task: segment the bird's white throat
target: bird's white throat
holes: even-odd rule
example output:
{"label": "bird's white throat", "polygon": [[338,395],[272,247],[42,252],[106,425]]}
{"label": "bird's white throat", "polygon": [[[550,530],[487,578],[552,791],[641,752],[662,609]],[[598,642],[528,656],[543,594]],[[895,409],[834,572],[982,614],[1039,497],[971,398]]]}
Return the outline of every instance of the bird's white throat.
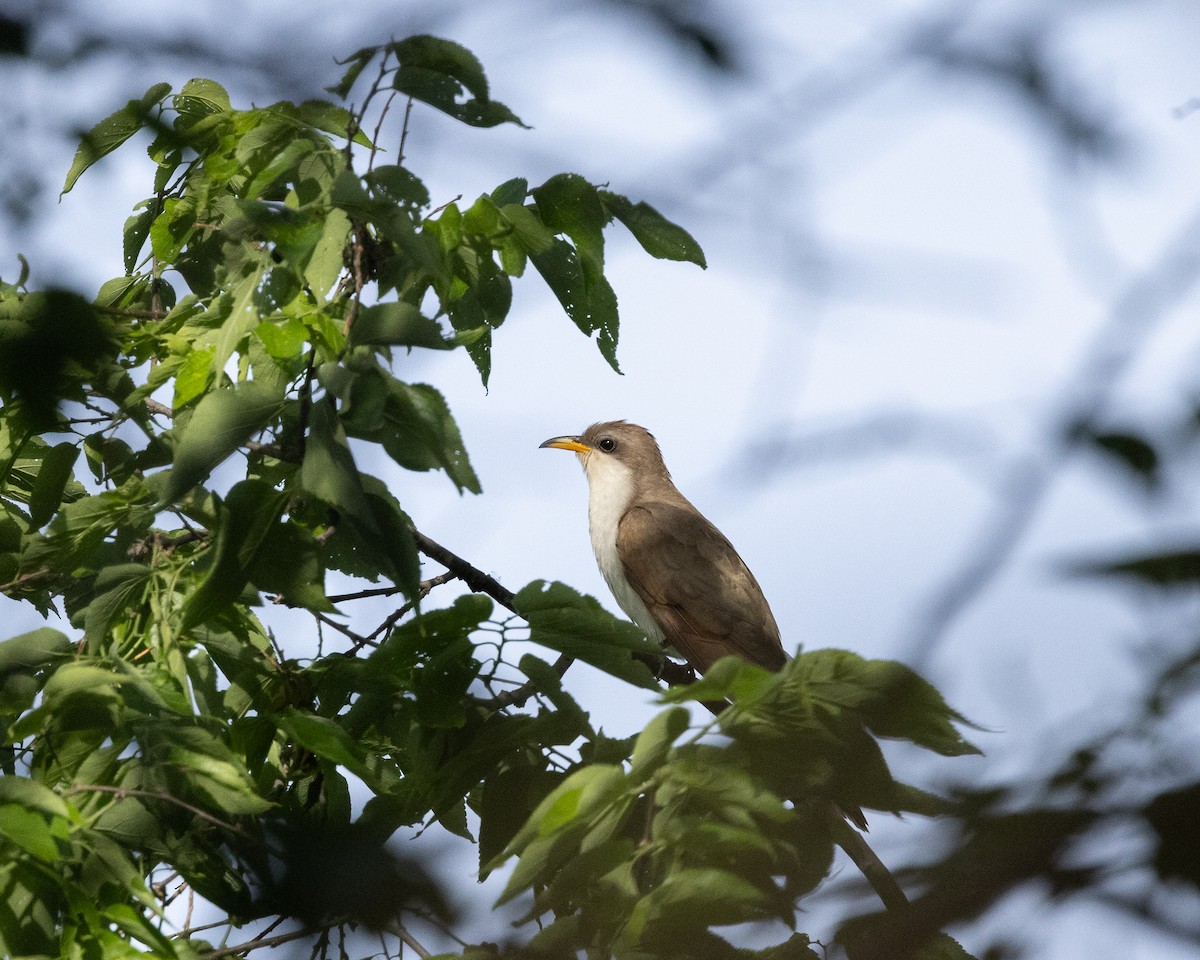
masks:
{"label": "bird's white throat", "polygon": [[622,610],[657,643],[663,640],[662,632],[637,593],[629,584],[617,548],[618,525],[628,508],[634,493],[634,478],[630,469],[614,457],[595,452],[582,458],[589,486],[588,516],[590,537],[600,571]]}

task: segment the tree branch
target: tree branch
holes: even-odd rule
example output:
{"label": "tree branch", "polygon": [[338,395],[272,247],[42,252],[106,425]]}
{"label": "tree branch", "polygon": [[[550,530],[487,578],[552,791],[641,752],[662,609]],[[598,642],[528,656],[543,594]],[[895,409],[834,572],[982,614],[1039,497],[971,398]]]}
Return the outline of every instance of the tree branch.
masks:
{"label": "tree branch", "polygon": [[515,605],[515,595],[500,584],[497,580],[423,534],[414,528],[413,533],[419,550],[428,557],[443,565],[474,592],[486,594],[514,614],[520,615]]}
{"label": "tree branch", "polygon": [[825,807],[824,816],[830,828],[834,841],[850,858],[863,874],[872,888],[889,911],[899,914],[907,913],[910,908],[909,900],[895,877],[870,846],[861,833],[849,824],[840,810],[832,803]]}
{"label": "tree branch", "polygon": [[256,949],[274,947],[306,937],[319,934],[330,928],[327,927],[316,929],[306,927],[292,932],[268,937],[261,937],[236,945],[219,948],[199,954],[202,960],[218,960],[223,957],[246,953]]}
{"label": "tree branch", "polygon": [[404,944],[408,946],[423,960],[432,956],[431,952],[416,940],[404,925],[398,922],[393,924],[388,928],[388,932],[399,938]]}

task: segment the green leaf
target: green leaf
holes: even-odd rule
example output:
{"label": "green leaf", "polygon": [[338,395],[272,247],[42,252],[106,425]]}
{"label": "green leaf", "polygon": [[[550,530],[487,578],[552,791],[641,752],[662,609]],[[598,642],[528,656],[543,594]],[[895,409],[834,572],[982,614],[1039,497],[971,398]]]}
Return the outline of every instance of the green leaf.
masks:
{"label": "green leaf", "polygon": [[321,301],[328,296],[344,267],[344,252],[351,229],[351,223],[346,213],[334,207],[326,213],[321,235],[310,256],[304,270],[304,278],[313,294]]}
{"label": "green leaf", "polygon": [[508,204],[523,204],[528,194],[528,182],[523,178],[512,178],[499,186],[488,196],[497,207],[502,207]]}
{"label": "green leaf", "polygon": [[338,83],[325,89],[344,100],[365,67],[377,54],[381,48],[377,46],[363,47],[346,59],[336,61],[339,65],[350,64]]}
{"label": "green leaf", "polygon": [[407,169],[398,165],[381,165],[368,172],[365,179],[370,186],[381,193],[387,201],[399,207],[410,215],[417,216],[430,204],[430,195],[423,182]]}
{"label": "green leaf", "polygon": [[697,702],[731,700],[743,707],[753,704],[779,684],[778,675],[759,666],[736,656],[725,656],[716,662],[694,683],[673,687],[663,693],[662,700],[670,702]]}
{"label": "green leaf", "polygon": [[140,252],[144,245],[155,217],[155,210],[150,206],[132,215],[125,222],[123,232],[123,245],[124,263],[127,273],[132,273],[136,266]]}
{"label": "green leaf", "polygon": [[98,642],[107,632],[114,618],[130,607],[136,612],[141,609],[144,592],[153,572],[148,565],[128,563],[107,566],[98,573],[93,589],[95,596],[84,611],[83,622],[87,639]]}
{"label": "green leaf", "polygon": [[60,858],[59,840],[66,837],[57,836],[45,817],[38,813],[14,804],[0,804],[0,836],[15,843],[40,860],[46,863],[55,864]]}
{"label": "green leaf", "polygon": [[525,654],[520,658],[519,669],[537,685],[537,691],[551,702],[557,712],[557,716],[578,733],[570,738],[581,735],[591,742],[597,735],[590,725],[588,715],[579,705],[563,688],[561,675],[549,663],[531,654]]}
{"label": "green leaf", "polygon": [[246,381],[230,389],[219,389],[205,395],[200,401],[177,442],[174,465],[171,470],[163,498],[163,503],[172,503],[207,478],[211,471],[278,415],[282,405],[282,396],[276,391],[253,381]]}
{"label": "green leaf", "polygon": [[163,203],[163,211],[154,218],[149,230],[149,235],[153,256],[163,264],[172,264],[177,260],[185,245],[194,233],[197,210],[195,200],[190,197],[179,198],[169,197]]}
{"label": "green leaf", "polygon": [[176,374],[174,386],[173,409],[178,412],[207,391],[212,374],[214,350],[210,349],[193,349],[188,353],[185,361]]}
{"label": "green leaf", "polygon": [[289,707],[278,719],[280,727],[297,743],[318,756],[344,767],[369,784],[376,780],[362,754],[364,748],[333,720]]}
{"label": "green leaf", "polygon": [[287,141],[277,153],[273,153],[241,190],[240,195],[244,198],[254,200],[268,194],[272,186],[282,179],[292,183],[299,179],[297,169],[306,157],[316,149],[316,143],[305,137],[298,137]]}
{"label": "green leaf", "polygon": [[54,672],[43,689],[47,704],[55,704],[78,693],[94,693],[104,697],[115,696],[116,688],[126,682],[128,678],[115,673],[109,669],[82,662],[72,662],[64,665]]}
{"label": "green leaf", "polygon": [[237,483],[223,502],[218,500],[216,512],[215,546],[210,554],[211,565],[205,577],[185,601],[182,629],[189,630],[213,617],[226,607],[241,597],[250,577],[248,568],[272,526],[276,524],[284,506],[284,497],[263,481],[249,479]]}
{"label": "green leaf", "polygon": [[611,219],[596,188],[581,176],[560,173],[532,191],[538,215],[547,228],[570,237],[570,244],[560,239],[543,251],[530,253],[534,264],[573,321],[587,335],[598,333],[598,348],[616,372],[620,372],[616,359],[619,325],[616,296],[603,272],[603,229]]}
{"label": "green leaf", "polygon": [[622,793],[626,778],[620,767],[594,764],[576,770],[542,800],[501,856],[490,865],[493,869],[514,853],[520,853],[521,857],[496,905],[509,901],[533,882],[548,882],[548,876],[564,857],[571,855],[571,836],[562,834],[563,828],[576,823],[582,824],[588,817],[607,807]]}
{"label": "green leaf", "polygon": [[185,83],[180,92],[174,96],[172,101],[174,108],[192,122],[231,110],[231,104],[228,93],[223,86],[215,81],[203,78],[195,78]]}
{"label": "green leaf", "polygon": [[574,247],[557,237],[547,249],[529,255],[532,262],[571,319],[582,332],[589,336],[599,331],[597,344],[603,356],[616,372],[620,372],[615,355],[619,333],[619,319],[615,294],[601,272],[593,269],[591,279],[587,275]]}
{"label": "green leaf", "polygon": [[958,712],[949,707],[938,690],[909,667],[899,662],[882,660],[863,661],[862,683],[871,690],[873,697],[862,708],[868,728],[878,737],[904,739],[945,756],[978,755],[981,751],[962,737],[954,725],[968,722]]}
{"label": "green leaf", "polygon": [[578,174],[557,174],[531,191],[541,221],[554,232],[565,234],[571,238],[580,261],[585,267],[603,269],[603,229],[610,219],[595,186]]}
{"label": "green leaf", "polygon": [[413,533],[413,523],[383,482],[367,475],[364,479],[364,487],[378,537],[369,541],[372,553],[376,558],[376,571],[383,573],[404,590],[409,597],[417,596],[420,574],[420,561]]}
{"label": "green leaf", "polygon": [[315,539],[310,532],[295,524],[284,521],[272,526],[247,567],[248,578],[257,588],[280,595],[287,604],[331,613],[335,609],[325,594],[319,548]]}
{"label": "green leaf", "polygon": [[[271,112],[282,115],[343,139],[351,139],[356,144],[366,147],[372,147],[369,137],[355,125],[354,117],[349,110],[325,100],[314,99],[305,101],[297,105],[289,102],[278,103],[269,108]],[[351,138],[350,130],[354,131]]]}
{"label": "green leaf", "polygon": [[737,874],[712,867],[675,870],[659,885],[639,901],[632,912],[626,932],[637,943],[650,927],[658,927],[652,933],[656,941],[713,925],[727,925],[765,919],[780,914],[778,898],[773,898]]}
{"label": "green leaf", "polygon": [[393,50],[401,63],[393,76],[393,85],[399,91],[428,104],[469,125],[488,128],[507,122],[525,126],[515,114],[502,104],[489,98],[488,85],[481,64],[466,48],[450,41],[426,35],[412,36],[393,45]]}
{"label": "green leaf", "polygon": [[610,614],[593,598],[582,595],[562,583],[547,583],[539,580],[529,584],[516,595],[515,607],[530,624],[530,641],[577,658],[635,686],[657,690],[658,684],[645,664],[632,658],[631,652],[639,652],[654,657],[662,656],[661,648],[647,640],[639,628]]}
{"label": "green leaf", "polygon": [[220,296],[218,311],[225,311],[217,337],[211,361],[211,370],[214,377],[219,378],[223,375],[225,366],[242,339],[252,332],[259,322],[259,316],[255,301],[255,296],[263,279],[264,262],[260,262],[231,292]]}
{"label": "green leaf", "polygon": [[282,319],[263,320],[255,329],[254,333],[262,343],[268,355],[277,360],[288,360],[298,357],[308,340],[308,331],[302,322],[293,317],[287,317]]}
{"label": "green leaf", "polygon": [[348,339],[353,346],[370,345],[420,346],[436,349],[450,349],[454,346],[444,338],[437,322],[421,314],[417,308],[405,302],[391,302],[361,308],[350,329]]}
{"label": "green leaf", "polygon": [[276,805],[266,800],[257,793],[245,772],[230,761],[207,753],[182,747],[174,747],[170,753],[171,762],[179,772],[179,776],[193,789],[199,792],[218,810],[226,814],[262,814]]}
{"label": "green leaf", "polygon": [[129,445],[119,438],[106,436],[103,430],[85,437],[83,448],[89,468],[96,480],[101,481],[110,480],[118,485],[125,482],[131,475],[134,468],[134,454]]}
{"label": "green leaf", "polygon": [[374,518],[367,500],[363,484],[345,433],[339,421],[332,396],[313,404],[310,413],[310,433],[305,446],[305,453],[300,472],[301,484],[306,491],[344,515],[356,518],[369,530],[376,532]]}
{"label": "green leaf", "polygon": [[68,807],[61,797],[47,786],[29,778],[17,776],[0,775],[0,803],[11,803],[55,817],[69,818]]}
{"label": "green leaf", "polygon": [[99,159],[116,149],[151,120],[155,107],[170,93],[171,87],[169,83],[159,83],[149,88],[140,100],[131,100],[122,108],[99,122],[83,136],[65,180],[60,196],[70,191],[82,174]]}
{"label": "green leaf", "polygon": [[392,379],[388,383],[388,393],[385,415],[389,429],[383,436],[383,447],[397,463],[408,469],[421,471],[437,468],[444,469],[459,491],[481,492],[480,483],[472,468],[458,428],[442,395],[433,387],[422,384],[408,384]]}
{"label": "green leaf", "polygon": [[0,680],[13,673],[40,668],[54,663],[67,657],[73,648],[70,640],[61,632],[48,627],[43,627],[15,636],[0,643]]}
{"label": "green leaf", "polygon": [[644,780],[649,776],[665,761],[675,741],[689,727],[690,717],[688,710],[682,707],[674,707],[656,715],[637,738],[631,759],[630,778],[636,781]]}
{"label": "green leaf", "polygon": [[35,530],[47,523],[58,509],[68,482],[72,477],[74,465],[79,453],[79,446],[65,441],[49,449],[43,456],[29,500],[30,529]]}
{"label": "green leaf", "polygon": [[561,776],[540,766],[514,759],[513,765],[485,779],[481,787],[477,809],[479,816],[479,852],[480,880],[485,879],[491,871],[488,865],[501,855],[542,798],[561,781]]}
{"label": "green leaf", "polygon": [[[523,253],[530,254],[544,251],[552,245],[554,235],[537,215],[532,207],[516,203],[499,206],[499,218],[511,232],[511,237]],[[502,257],[505,248],[502,247]]]}
{"label": "green leaf", "polygon": [[630,231],[646,252],[659,259],[692,262],[705,269],[706,263],[703,251],[687,231],[665,218],[646,202],[633,203],[626,197],[601,189],[599,196],[606,210],[622,222]]}

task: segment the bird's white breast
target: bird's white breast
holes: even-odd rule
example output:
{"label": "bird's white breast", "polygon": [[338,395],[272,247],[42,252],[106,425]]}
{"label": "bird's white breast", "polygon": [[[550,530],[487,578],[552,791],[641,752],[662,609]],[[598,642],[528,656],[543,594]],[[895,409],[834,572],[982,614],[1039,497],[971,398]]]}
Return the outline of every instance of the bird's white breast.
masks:
{"label": "bird's white breast", "polygon": [[585,459],[584,464],[589,485],[589,500],[588,509],[590,537],[599,568],[606,582],[622,610],[653,640],[660,642],[664,639],[661,631],[641,599],[628,582],[617,548],[618,526],[628,507],[634,492],[633,476],[629,468],[613,457],[594,453]]}

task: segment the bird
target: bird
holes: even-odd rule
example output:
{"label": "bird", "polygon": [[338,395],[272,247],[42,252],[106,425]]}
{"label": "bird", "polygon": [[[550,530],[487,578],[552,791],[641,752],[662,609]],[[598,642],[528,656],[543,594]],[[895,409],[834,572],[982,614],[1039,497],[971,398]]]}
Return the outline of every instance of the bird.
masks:
{"label": "bird", "polygon": [[732,655],[776,672],[787,660],[779,628],[759,583],[727,537],[676,488],[655,437],[644,427],[624,421],[608,421],[591,425],[581,435],[552,437],[539,446],[576,452],[586,474],[589,490],[588,510],[590,537],[598,566],[618,605],[651,639],[677,652],[701,675],[723,656]]}
{"label": "bird", "polygon": [[[789,659],[782,645],[779,627],[758,581],[728,539],[676,488],[654,436],[644,427],[621,420],[595,423],[579,435],[551,437],[539,446],[576,452],[585,472],[589,487],[588,512],[590,537],[600,571],[621,609],[653,640],[679,653],[697,673],[703,674],[718,660],[730,654],[772,671],[780,671]],[[846,820],[864,832],[868,822],[857,804],[827,800],[823,809],[834,839],[856,863],[889,910],[907,912],[908,899],[897,881],[860,834],[845,824]],[[725,704],[705,704],[719,713]]]}

